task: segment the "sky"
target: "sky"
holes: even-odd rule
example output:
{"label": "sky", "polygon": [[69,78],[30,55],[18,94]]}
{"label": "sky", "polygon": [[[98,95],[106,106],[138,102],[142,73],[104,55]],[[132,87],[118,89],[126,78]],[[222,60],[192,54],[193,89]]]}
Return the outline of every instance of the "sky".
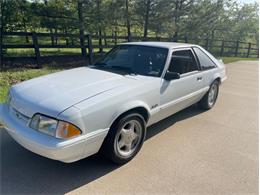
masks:
{"label": "sky", "polygon": [[245,3],[253,3],[259,1],[257,0],[239,0],[237,1],[244,4]]}

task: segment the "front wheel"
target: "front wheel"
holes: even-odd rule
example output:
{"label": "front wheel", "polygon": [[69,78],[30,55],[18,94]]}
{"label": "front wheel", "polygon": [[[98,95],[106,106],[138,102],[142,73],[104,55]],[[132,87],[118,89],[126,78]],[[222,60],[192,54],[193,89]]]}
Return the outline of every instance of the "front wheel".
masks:
{"label": "front wheel", "polygon": [[104,155],[106,156],[114,162],[118,164],[123,164],[129,161],[138,153],[141,148],[145,138],[146,132],[146,123],[144,119],[140,114],[136,113],[132,113],[127,115],[120,118],[111,128],[101,148]]}
{"label": "front wheel", "polygon": [[212,108],[215,104],[218,96],[219,90],[219,81],[215,80],[211,85],[209,90],[200,101],[199,103],[200,107],[206,110],[208,110]]}

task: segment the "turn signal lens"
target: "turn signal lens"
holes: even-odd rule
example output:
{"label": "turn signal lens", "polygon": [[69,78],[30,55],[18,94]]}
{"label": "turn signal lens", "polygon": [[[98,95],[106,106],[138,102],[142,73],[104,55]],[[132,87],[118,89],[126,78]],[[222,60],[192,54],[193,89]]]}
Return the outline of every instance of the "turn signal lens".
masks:
{"label": "turn signal lens", "polygon": [[63,121],[59,121],[58,124],[58,126],[56,130],[56,137],[59,138],[66,139],[74,137],[80,135],[81,133],[80,129],[73,125],[69,123]]}

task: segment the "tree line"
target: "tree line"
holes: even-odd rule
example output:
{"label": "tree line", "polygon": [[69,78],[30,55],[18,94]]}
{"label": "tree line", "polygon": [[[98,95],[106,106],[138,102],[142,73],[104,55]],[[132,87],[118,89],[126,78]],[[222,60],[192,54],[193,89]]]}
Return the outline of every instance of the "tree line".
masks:
{"label": "tree line", "polygon": [[[1,0],[1,32],[18,32],[16,31],[31,32],[70,33],[89,34],[106,36],[107,35],[121,35],[130,37],[133,36],[141,36],[145,38],[148,36],[174,37],[187,36],[196,37],[201,36],[203,37],[252,42],[258,42],[258,35],[259,31],[258,22],[258,3],[245,4],[241,4],[234,0]],[[28,37],[26,41],[29,42]],[[54,42],[58,40],[51,40]]]}

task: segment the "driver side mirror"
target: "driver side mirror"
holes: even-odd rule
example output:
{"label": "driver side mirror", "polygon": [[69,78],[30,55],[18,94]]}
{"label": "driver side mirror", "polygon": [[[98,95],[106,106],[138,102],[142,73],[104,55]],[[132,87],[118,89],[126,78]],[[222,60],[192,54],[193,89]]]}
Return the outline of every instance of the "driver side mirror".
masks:
{"label": "driver side mirror", "polygon": [[168,81],[180,79],[180,74],[176,72],[171,72],[167,71],[164,77],[164,79]]}

